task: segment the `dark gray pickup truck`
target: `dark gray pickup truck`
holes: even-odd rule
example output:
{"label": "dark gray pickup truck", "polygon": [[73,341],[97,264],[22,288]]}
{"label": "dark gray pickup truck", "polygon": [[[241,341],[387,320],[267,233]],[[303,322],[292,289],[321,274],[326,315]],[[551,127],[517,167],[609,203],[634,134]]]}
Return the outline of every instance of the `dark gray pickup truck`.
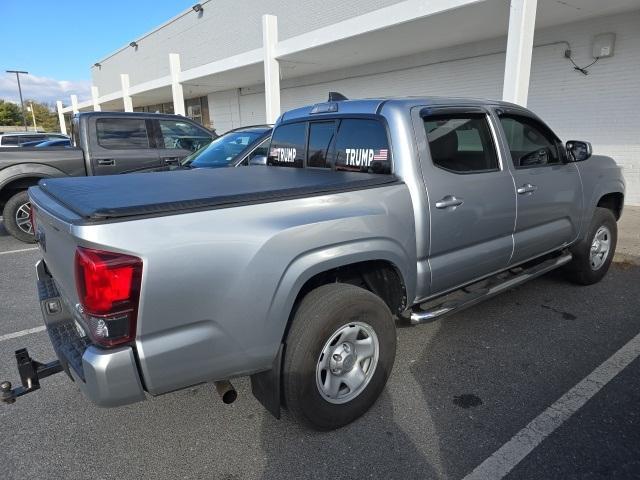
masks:
{"label": "dark gray pickup truck", "polygon": [[0,208],[6,230],[17,239],[31,243],[35,241],[29,218],[30,206],[26,190],[43,178],[67,176],[84,176],[118,174],[144,170],[152,170],[177,163],[192,152],[209,143],[216,135],[195,122],[183,116],[145,113],[103,112],[90,112],[75,115],[72,124],[73,147],[23,148],[0,148]]}

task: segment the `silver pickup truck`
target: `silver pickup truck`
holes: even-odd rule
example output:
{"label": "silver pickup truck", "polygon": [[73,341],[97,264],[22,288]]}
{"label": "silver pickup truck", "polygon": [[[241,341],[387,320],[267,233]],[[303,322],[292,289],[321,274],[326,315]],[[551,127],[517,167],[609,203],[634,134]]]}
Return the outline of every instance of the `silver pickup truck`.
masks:
{"label": "silver pickup truck", "polygon": [[570,280],[586,285],[596,283],[607,273],[616,245],[616,222],[621,216],[625,186],[620,169],[611,158],[592,155],[589,142],[561,140],[529,110],[503,102],[445,98],[333,101],[286,112],[276,124],[265,167],[44,180],[28,191],[34,208],[34,228],[43,258],[37,265],[38,287],[44,320],[59,360],[45,364],[32,360],[25,348],[16,353],[22,386],[0,385],[5,403],[38,388],[43,377],[64,370],[90,399],[102,406],[119,406],[205,382],[214,381],[224,401],[232,401],[236,394],[228,380],[250,375],[254,395],[277,417],[284,405],[296,419],[316,429],[333,429],[347,424],[366,412],[383,390],[394,363],[397,322],[417,324],[438,319],[561,266]]}

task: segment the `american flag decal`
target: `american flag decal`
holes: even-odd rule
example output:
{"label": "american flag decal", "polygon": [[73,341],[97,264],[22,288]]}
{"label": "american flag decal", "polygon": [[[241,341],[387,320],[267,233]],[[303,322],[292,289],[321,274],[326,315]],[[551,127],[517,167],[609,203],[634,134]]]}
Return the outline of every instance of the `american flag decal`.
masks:
{"label": "american flag decal", "polygon": [[374,151],[373,161],[387,161],[388,157],[388,150],[386,149],[379,149],[381,150]]}

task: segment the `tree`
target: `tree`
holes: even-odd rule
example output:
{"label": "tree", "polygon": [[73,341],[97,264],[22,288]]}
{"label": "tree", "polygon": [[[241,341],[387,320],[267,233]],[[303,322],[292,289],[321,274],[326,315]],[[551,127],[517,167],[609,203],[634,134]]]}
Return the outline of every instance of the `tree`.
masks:
{"label": "tree", "polygon": [[19,106],[11,102],[5,101],[0,98],[0,125],[9,126],[15,126],[23,124],[22,115]]}
{"label": "tree", "polygon": [[[52,104],[38,102],[34,100],[25,100],[25,109],[32,106],[35,117],[38,130],[53,131],[59,131],[59,124],[57,115]],[[31,127],[33,124],[33,118],[31,112],[27,111],[25,113],[27,117],[27,122]]]}

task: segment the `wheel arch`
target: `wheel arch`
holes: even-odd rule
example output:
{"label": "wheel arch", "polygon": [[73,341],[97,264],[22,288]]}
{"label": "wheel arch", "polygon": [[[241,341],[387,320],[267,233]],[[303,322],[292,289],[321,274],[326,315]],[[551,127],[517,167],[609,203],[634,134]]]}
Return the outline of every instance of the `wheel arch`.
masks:
{"label": "wheel arch", "polygon": [[621,216],[623,208],[624,202],[624,194],[621,192],[612,192],[601,195],[596,204],[596,207],[605,208],[609,210],[613,213],[617,220],[619,220]]}
{"label": "wheel arch", "polygon": [[63,172],[53,167],[41,164],[21,164],[3,169],[0,173],[0,209],[3,208],[7,200],[16,193],[26,189],[37,184],[38,181],[44,178],[66,176]]}
{"label": "wheel arch", "polygon": [[360,286],[381,297],[394,313],[398,313],[404,309],[414,294],[416,274],[415,259],[413,267],[409,256],[395,240],[378,238],[331,246],[304,254],[295,259],[288,267],[282,276],[272,302],[268,318],[269,323],[280,323],[281,338],[284,342],[290,324],[295,313],[295,308],[303,296],[315,287],[336,281],[342,281]]}

